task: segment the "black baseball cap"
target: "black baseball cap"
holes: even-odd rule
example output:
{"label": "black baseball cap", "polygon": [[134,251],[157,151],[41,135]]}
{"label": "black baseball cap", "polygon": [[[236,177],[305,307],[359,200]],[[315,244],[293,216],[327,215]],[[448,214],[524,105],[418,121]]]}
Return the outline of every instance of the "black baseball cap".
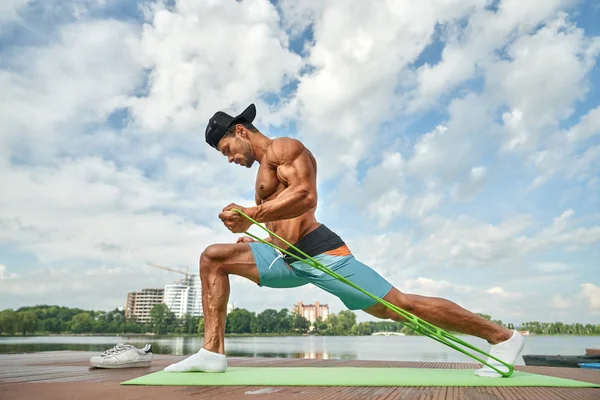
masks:
{"label": "black baseball cap", "polygon": [[256,108],[254,104],[250,104],[242,113],[234,117],[233,117],[226,113],[221,111],[216,112],[210,119],[206,128],[205,134],[206,142],[212,147],[218,150],[217,145],[229,127],[236,123],[243,121],[252,123],[256,115]]}

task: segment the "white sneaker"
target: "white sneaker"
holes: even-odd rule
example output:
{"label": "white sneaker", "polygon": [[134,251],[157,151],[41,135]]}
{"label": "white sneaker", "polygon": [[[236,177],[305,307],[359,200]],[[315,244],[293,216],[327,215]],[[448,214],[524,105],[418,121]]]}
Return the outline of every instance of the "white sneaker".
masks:
{"label": "white sneaker", "polygon": [[153,356],[151,344],[147,344],[144,348],[138,349],[132,345],[120,343],[104,352],[99,356],[94,356],[90,358],[90,363],[93,367],[102,368],[117,368],[140,367],[150,366]]}

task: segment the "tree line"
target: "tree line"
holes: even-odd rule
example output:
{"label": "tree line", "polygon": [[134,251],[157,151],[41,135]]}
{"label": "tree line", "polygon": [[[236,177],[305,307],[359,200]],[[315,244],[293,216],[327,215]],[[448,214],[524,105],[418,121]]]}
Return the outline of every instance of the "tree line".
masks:
{"label": "tree line", "polygon": [[[185,315],[178,319],[165,304],[159,304],[154,306],[150,313],[152,323],[143,324],[132,318],[125,318],[124,310],[98,311],[47,305],[0,310],[0,334],[8,335],[21,334],[138,334],[151,333],[163,335],[170,334],[204,334],[204,318]],[[226,334],[271,335],[292,335],[308,334],[341,336],[352,335],[370,335],[376,332],[397,332],[409,335],[417,335],[412,329],[399,322],[391,321],[371,321],[357,323],[355,313],[349,310],[332,313],[324,320],[319,319],[312,324],[303,316],[284,308],[279,310],[267,309],[259,313],[252,312],[243,308],[236,308],[227,315],[225,330]],[[505,324],[501,321],[492,319],[489,315],[479,314],[485,318],[510,329],[527,330],[534,334],[587,335],[600,335],[600,325],[566,324],[559,322],[552,323],[540,322],[526,322],[517,327],[510,323]]]}
{"label": "tree line", "polygon": [[570,324],[566,324],[559,322],[554,323],[538,322],[526,322],[521,325],[521,329],[527,330],[532,334],[555,335],[596,335],[600,334],[600,325],[588,324],[584,325],[580,323]]}

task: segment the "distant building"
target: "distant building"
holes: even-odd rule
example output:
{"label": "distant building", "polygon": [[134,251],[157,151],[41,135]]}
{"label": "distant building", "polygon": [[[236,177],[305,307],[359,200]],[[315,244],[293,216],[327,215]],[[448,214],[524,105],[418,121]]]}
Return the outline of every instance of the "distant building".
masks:
{"label": "distant building", "polygon": [[165,285],[164,293],[164,302],[170,310],[174,313],[177,318],[182,318],[184,314],[188,314],[189,316],[198,317],[203,315],[201,295],[201,283],[198,275],[194,275],[188,280],[183,280],[174,284]]}
{"label": "distant building", "polygon": [[329,308],[327,304],[320,304],[318,301],[313,304],[304,304],[299,301],[295,306],[294,304],[292,311],[301,315],[308,320],[312,324],[320,317],[323,322],[328,318],[329,314]]}
{"label": "distant building", "polygon": [[127,294],[127,299],[125,309],[125,318],[134,318],[141,323],[148,323],[151,321],[150,314],[151,309],[157,304],[161,304],[163,301],[164,290],[162,289],[146,288],[148,289],[143,289],[139,292],[131,292]]}

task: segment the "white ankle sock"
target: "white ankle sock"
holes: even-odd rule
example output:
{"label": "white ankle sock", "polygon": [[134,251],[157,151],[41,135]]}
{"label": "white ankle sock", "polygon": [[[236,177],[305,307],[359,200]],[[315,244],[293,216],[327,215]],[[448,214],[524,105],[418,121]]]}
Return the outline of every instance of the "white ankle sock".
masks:
{"label": "white ankle sock", "polygon": [[[492,344],[489,354],[501,360],[510,365],[514,365],[525,344],[525,338],[520,333],[513,329],[513,333],[510,339],[504,341],[497,344]],[[490,378],[498,378],[503,377],[499,373],[486,365],[482,366],[484,367],[475,371],[475,375]],[[503,372],[508,372],[508,367],[500,363],[492,358],[488,357],[487,363],[497,368]]]}
{"label": "white ankle sock", "polygon": [[227,360],[225,355],[209,351],[201,347],[201,350],[195,354],[177,363],[170,365],[163,370],[167,372],[224,372],[227,368]]}
{"label": "white ankle sock", "polygon": [[[491,350],[487,353],[511,365],[515,363],[524,346],[524,337],[517,331],[513,329],[513,335],[507,340],[491,346]],[[487,366],[485,366],[475,371],[476,376],[487,377],[503,377],[498,372]],[[504,372],[508,372],[508,368],[504,365],[493,359],[488,357],[487,363]]]}

